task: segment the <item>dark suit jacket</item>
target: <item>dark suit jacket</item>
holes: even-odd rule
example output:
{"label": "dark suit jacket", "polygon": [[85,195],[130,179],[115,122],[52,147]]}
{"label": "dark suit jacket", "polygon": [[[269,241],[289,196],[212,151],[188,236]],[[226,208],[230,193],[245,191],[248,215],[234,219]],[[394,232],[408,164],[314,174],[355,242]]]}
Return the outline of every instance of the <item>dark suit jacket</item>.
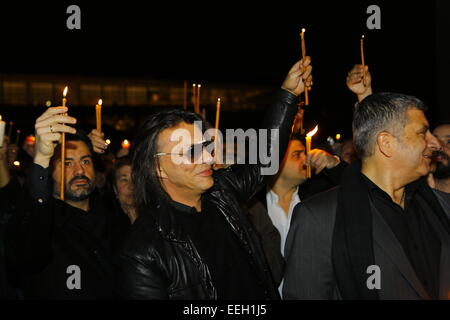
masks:
{"label": "dark suit jacket", "polygon": [[[338,187],[330,190],[317,195],[304,202],[298,204],[295,208],[285,248],[285,255],[287,263],[283,291],[283,299],[341,299],[335,280],[332,264],[332,243],[337,203]],[[373,219],[373,231],[375,263],[381,268],[381,288],[378,292],[380,299],[430,299],[408,260],[399,242],[378,211],[372,205]],[[450,299],[450,236],[436,217],[430,215],[430,220],[441,241],[440,280],[440,299]]]}

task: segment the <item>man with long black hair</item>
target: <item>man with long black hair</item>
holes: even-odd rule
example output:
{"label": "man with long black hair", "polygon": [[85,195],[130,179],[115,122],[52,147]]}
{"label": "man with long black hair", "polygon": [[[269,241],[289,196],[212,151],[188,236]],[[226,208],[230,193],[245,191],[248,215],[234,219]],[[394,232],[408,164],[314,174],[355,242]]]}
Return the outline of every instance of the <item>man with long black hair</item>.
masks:
{"label": "man with long black hair", "polygon": [[[135,186],[136,204],[139,217],[117,261],[117,278],[119,294],[128,299],[277,299],[279,296],[263,253],[259,239],[247,218],[240,208],[240,203],[249,199],[265,184],[266,176],[262,175],[263,164],[232,165],[226,169],[212,171],[212,165],[214,160],[207,146],[211,141],[203,141],[203,133],[198,124],[202,122],[199,115],[183,111],[161,112],[145,122],[138,134],[133,152],[133,178]],[[279,160],[285,152],[296,110],[297,96],[312,84],[310,58],[304,60],[297,62],[290,71],[275,101],[267,111],[264,129],[279,129],[279,141],[267,141],[268,149],[273,157],[276,151]],[[181,149],[179,139],[174,139],[174,134],[182,138]],[[278,150],[274,147],[279,142]]]}

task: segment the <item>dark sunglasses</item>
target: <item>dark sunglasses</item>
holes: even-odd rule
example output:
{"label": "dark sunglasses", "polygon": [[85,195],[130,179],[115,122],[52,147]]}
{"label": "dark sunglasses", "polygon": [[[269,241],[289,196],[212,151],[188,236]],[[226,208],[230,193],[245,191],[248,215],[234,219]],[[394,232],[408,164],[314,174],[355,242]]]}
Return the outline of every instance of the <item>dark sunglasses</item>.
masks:
{"label": "dark sunglasses", "polygon": [[211,154],[211,156],[214,156],[214,141],[210,140],[206,140],[196,144],[192,144],[185,152],[181,153],[172,153],[160,152],[155,154],[155,156],[178,155],[184,157],[191,163],[195,163],[196,162],[200,159],[202,155],[204,150],[205,150]]}

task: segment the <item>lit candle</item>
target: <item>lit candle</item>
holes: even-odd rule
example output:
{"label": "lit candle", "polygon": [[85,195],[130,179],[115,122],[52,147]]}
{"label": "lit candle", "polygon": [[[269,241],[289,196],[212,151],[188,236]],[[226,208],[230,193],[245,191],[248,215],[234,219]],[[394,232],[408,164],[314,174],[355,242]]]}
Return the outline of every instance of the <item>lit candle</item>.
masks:
{"label": "lit candle", "polygon": [[102,106],[102,99],[100,99],[99,98],[98,103],[96,106],[96,127],[97,131],[102,132],[101,124]]}
{"label": "lit candle", "polygon": [[[60,179],[61,177],[60,186],[60,198],[63,202],[65,198],[65,196],[64,198],[65,190],[65,139],[65,132],[61,133],[61,160]],[[66,86],[63,92],[62,106],[66,107],[67,100],[66,96],[68,91],[68,86]]]}
{"label": "lit candle", "polygon": [[[311,149],[311,142],[312,136],[313,136],[317,133],[318,129],[318,126],[315,127],[315,128],[306,135],[306,155],[308,155],[310,153]],[[311,178],[311,166],[309,165],[307,165],[307,178]]]}
{"label": "lit candle", "polygon": [[338,142],[341,138],[341,135],[339,134],[340,133],[336,134],[336,139]]}
{"label": "lit candle", "polygon": [[196,88],[197,86],[194,82],[193,87],[193,99],[194,113],[196,110],[196,104],[197,100],[196,95]]}
{"label": "lit candle", "polygon": [[194,111],[198,114],[200,114],[200,94],[201,84],[198,84],[197,89],[197,98],[196,111]]}
{"label": "lit candle", "polygon": [[183,100],[183,106],[184,110],[187,110],[187,82],[185,79],[184,83]]}
{"label": "lit candle", "polygon": [[35,145],[36,138],[34,137],[36,136],[31,135],[27,135],[29,136],[26,136],[25,140],[25,144],[28,145]]}
{"label": "lit candle", "polygon": [[[306,56],[306,50],[305,39],[304,35],[306,30],[307,29],[303,28],[301,34],[301,40],[302,56],[303,62]],[[309,98],[308,89],[306,86],[306,82],[305,85],[305,92],[304,90],[305,98],[305,105],[308,106],[309,104]]]}
{"label": "lit candle", "polygon": [[106,139],[105,143],[106,141],[106,144],[110,145],[111,144],[111,140],[110,139]]}
{"label": "lit candle", "polygon": [[0,116],[0,147],[2,147],[3,146],[5,130],[6,122],[2,120],[1,114]]}
{"label": "lit candle", "polygon": [[130,149],[131,144],[130,144],[129,140],[126,139],[122,141],[121,145],[122,149]]}
{"label": "lit candle", "polygon": [[14,161],[13,164],[15,166],[19,168],[20,168],[20,162],[18,161]]}
{"label": "lit candle", "polygon": [[360,38],[360,43],[361,57],[363,69],[363,84],[365,87],[366,83],[366,77],[365,66],[364,49],[364,40],[365,36],[363,34],[361,40]]}
{"label": "lit candle", "polygon": [[63,92],[62,106],[64,106],[65,108],[67,100],[66,97],[68,90],[68,86],[66,86]]}
{"label": "lit candle", "polygon": [[214,157],[218,156],[217,155],[217,149],[218,133],[220,117],[221,101],[221,99],[219,98],[217,99],[216,110],[215,129],[214,148]]}

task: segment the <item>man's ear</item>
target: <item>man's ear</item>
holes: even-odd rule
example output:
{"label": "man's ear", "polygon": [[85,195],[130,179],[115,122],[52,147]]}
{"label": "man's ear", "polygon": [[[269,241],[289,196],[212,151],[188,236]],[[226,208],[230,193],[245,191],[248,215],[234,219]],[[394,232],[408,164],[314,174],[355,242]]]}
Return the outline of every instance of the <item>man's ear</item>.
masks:
{"label": "man's ear", "polygon": [[395,137],[391,134],[387,132],[383,131],[377,135],[376,142],[376,147],[379,151],[380,153],[389,158],[393,156],[393,152],[395,148],[394,143],[395,145]]}

